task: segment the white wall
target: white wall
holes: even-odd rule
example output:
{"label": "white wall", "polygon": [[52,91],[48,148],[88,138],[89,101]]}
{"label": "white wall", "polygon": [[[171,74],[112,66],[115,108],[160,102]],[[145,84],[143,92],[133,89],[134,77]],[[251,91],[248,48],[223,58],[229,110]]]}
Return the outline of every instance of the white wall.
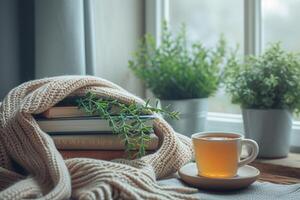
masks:
{"label": "white wall", "polygon": [[114,82],[135,94],[142,97],[144,96],[144,88],[141,83],[133,74],[128,67],[128,60],[131,56],[133,51],[135,51],[139,40],[144,35],[144,1],[140,0],[97,0],[94,5],[95,21],[96,32],[95,36],[96,40],[96,75]]}

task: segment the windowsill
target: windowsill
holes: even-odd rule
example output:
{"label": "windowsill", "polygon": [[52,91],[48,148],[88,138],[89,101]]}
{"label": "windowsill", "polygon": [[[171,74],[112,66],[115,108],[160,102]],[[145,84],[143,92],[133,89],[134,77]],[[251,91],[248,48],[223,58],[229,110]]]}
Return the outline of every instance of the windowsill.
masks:
{"label": "windowsill", "polygon": [[[300,170],[300,154],[296,153],[291,153],[287,156],[289,157],[273,159],[257,159],[255,162],[277,166],[281,166],[285,167],[294,168]],[[300,179],[300,172],[299,170],[298,176]]]}
{"label": "windowsill", "polygon": [[[207,131],[221,131],[232,132],[236,132],[244,134],[243,120],[241,114],[232,114],[222,113],[210,112],[208,113],[207,122]],[[293,124],[291,136],[291,151],[294,152],[300,152],[300,121],[294,121]]]}
{"label": "windowsill", "polygon": [[260,170],[261,171],[260,180],[270,182],[282,184],[291,184],[300,183],[300,154],[290,153],[287,158],[269,159],[258,159],[252,163],[250,165],[254,166]]}

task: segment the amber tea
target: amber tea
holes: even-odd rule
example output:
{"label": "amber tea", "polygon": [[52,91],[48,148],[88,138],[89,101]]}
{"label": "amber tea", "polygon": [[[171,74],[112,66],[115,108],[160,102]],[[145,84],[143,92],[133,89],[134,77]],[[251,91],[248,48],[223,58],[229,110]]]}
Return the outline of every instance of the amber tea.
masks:
{"label": "amber tea", "polygon": [[[193,143],[195,154],[195,158],[197,165],[198,171],[198,175],[207,177],[216,178],[229,178],[235,176],[237,173],[238,168],[251,162],[256,158],[258,151],[258,147],[256,141],[246,139],[242,139],[242,135],[231,133],[199,133],[192,136]],[[252,149],[251,154],[245,160],[240,161],[241,145],[246,145]]]}

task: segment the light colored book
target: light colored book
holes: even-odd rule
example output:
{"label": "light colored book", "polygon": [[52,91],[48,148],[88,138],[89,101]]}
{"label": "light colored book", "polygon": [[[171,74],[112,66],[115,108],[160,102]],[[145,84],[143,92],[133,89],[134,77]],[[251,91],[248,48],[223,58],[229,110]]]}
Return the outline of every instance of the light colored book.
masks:
{"label": "light colored book", "polygon": [[[123,143],[122,138],[117,135],[111,134],[93,134],[71,135],[64,135],[58,134],[60,135],[51,135],[52,138],[55,144],[57,149],[64,150],[124,150],[125,148],[124,141]],[[147,145],[146,150],[155,150],[157,149],[159,144],[159,140],[157,136],[153,133],[150,134],[150,140],[145,144]]]}
{"label": "light colored book", "polygon": [[[94,116],[98,116],[96,115],[92,115],[87,113],[83,110],[75,106],[55,106],[51,108],[50,108],[44,112],[42,114],[43,117],[48,118],[62,118],[77,117]],[[111,112],[116,113],[120,112],[120,108],[118,107],[112,107]]]}
{"label": "light colored book", "polygon": [[75,106],[62,106],[60,107],[53,107],[42,113],[42,117],[43,116],[47,118],[57,118],[70,117],[74,117],[91,116],[85,112],[81,109]]}
{"label": "light colored book", "polygon": [[[50,133],[48,134],[55,133],[61,133],[65,134],[70,133],[76,133],[85,132],[83,133],[92,132],[112,132],[112,129],[109,124],[108,120],[103,119],[99,117],[81,117],[75,118],[71,117],[73,118],[59,118],[43,119],[41,118],[36,120],[40,128],[45,132]],[[154,116],[152,115],[148,115],[139,117],[143,120],[148,120],[144,122],[148,126],[153,126],[153,122]],[[132,117],[128,116],[128,123],[132,123],[134,121]]]}

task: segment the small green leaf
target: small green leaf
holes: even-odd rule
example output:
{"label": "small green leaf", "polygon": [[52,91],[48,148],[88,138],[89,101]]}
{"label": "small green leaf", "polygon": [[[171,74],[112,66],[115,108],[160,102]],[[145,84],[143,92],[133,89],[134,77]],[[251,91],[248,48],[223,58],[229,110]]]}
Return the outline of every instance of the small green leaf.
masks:
{"label": "small green leaf", "polygon": [[[131,158],[134,156],[131,152],[134,150],[138,150],[135,156],[140,157],[146,154],[147,141],[151,139],[149,134],[153,131],[153,127],[147,125],[147,122],[153,119],[143,118],[140,117],[145,114],[150,114],[149,111],[152,113],[157,113],[172,117],[176,116],[176,112],[170,111],[172,112],[162,109],[154,108],[149,105],[150,100],[146,101],[146,105],[140,105],[135,102],[129,104],[125,104],[120,102],[116,100],[100,98],[96,94],[88,92],[85,96],[80,98],[77,102],[80,109],[91,115],[97,113],[102,118],[108,120],[109,125],[112,129],[114,134],[116,134],[121,137],[124,143],[125,147],[125,151],[128,152],[128,157]],[[114,106],[120,108],[118,113],[112,113],[110,109]]]}

